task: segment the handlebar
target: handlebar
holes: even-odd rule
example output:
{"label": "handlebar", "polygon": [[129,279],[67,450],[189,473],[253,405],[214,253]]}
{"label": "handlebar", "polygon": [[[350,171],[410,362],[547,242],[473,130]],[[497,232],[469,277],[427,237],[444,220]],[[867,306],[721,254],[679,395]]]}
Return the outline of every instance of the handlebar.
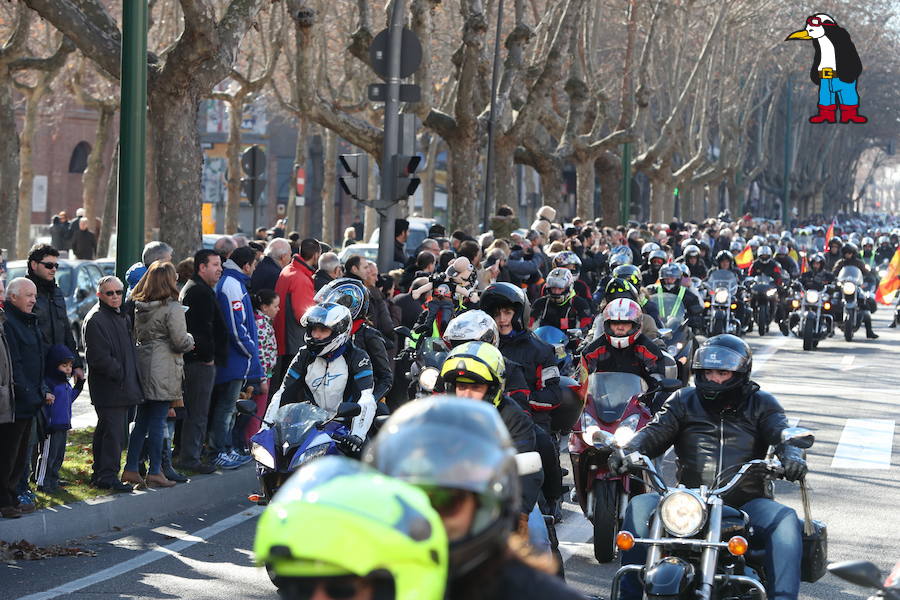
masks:
{"label": "handlebar", "polygon": [[[737,473],[723,486],[710,490],[707,494],[721,496],[729,492],[738,485],[748,472],[764,467],[768,475],[775,479],[784,477],[784,470],[777,458],[772,457],[767,459],[755,459],[743,464]],[[669,488],[658,472],[653,462],[645,455],[636,452],[626,455],[619,449],[626,463],[630,468],[641,471],[649,476],[648,484],[661,494],[667,493]]]}

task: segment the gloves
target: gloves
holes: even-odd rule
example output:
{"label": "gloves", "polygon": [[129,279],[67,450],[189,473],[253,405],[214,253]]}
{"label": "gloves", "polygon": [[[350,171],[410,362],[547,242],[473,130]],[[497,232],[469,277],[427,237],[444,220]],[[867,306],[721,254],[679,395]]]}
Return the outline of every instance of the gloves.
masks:
{"label": "gloves", "polygon": [[782,464],[784,471],[784,476],[786,480],[794,482],[798,481],[804,478],[808,470],[807,464],[805,460],[801,458],[782,458]]}
{"label": "gloves", "polygon": [[608,458],[608,465],[610,473],[617,475],[625,475],[628,471],[628,467],[626,463],[624,455],[617,451],[613,451]]}
{"label": "gloves", "polygon": [[348,435],[345,439],[343,445],[346,452],[351,455],[358,455],[361,451],[364,441],[359,436],[353,435]]}

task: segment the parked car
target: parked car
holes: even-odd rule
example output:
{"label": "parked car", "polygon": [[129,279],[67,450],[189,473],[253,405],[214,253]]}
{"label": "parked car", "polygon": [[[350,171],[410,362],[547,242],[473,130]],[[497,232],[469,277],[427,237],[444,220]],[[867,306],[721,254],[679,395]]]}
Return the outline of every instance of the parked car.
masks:
{"label": "parked car", "polygon": [[[96,294],[98,282],[105,274],[101,267],[96,263],[91,261],[60,259],[56,277],[56,281],[62,291],[65,298],[69,323],[79,348],[83,347],[81,333],[83,319],[98,300]],[[18,260],[7,263],[7,281],[27,275],[27,260]]]}
{"label": "parked car", "polygon": [[377,244],[354,244],[341,250],[338,256],[343,265],[352,256],[357,255],[361,255],[370,260],[377,261],[378,251],[378,245]]}
{"label": "parked car", "polygon": [[115,259],[110,258],[96,259],[94,262],[100,269],[104,276],[109,276],[116,275],[116,263]]}
{"label": "parked car", "polygon": [[[420,245],[427,238],[430,227],[438,222],[432,218],[410,217],[407,219],[410,223],[409,236],[405,244],[405,251],[408,256],[413,256]],[[378,244],[379,240],[379,228],[375,228],[369,240],[370,244]]]}

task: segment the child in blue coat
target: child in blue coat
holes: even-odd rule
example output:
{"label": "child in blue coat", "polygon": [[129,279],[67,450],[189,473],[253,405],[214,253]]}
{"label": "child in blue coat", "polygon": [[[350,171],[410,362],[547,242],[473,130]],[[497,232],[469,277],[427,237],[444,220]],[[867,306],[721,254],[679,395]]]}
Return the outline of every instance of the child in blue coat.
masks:
{"label": "child in blue coat", "polygon": [[55,345],[50,348],[45,362],[46,366],[45,381],[54,397],[52,403],[43,405],[43,416],[46,422],[45,437],[41,444],[39,461],[36,473],[36,481],[39,490],[48,493],[56,491],[60,485],[59,472],[64,460],[68,429],[71,429],[72,405],[82,390],[85,380],[79,380],[74,388],[69,381],[72,375],[74,356],[69,348],[63,345]]}

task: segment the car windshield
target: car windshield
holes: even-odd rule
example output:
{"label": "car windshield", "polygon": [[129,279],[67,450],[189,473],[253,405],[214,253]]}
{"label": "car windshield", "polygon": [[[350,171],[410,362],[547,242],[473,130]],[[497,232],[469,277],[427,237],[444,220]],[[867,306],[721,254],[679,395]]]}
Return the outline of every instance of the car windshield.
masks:
{"label": "car windshield", "polygon": [[[661,319],[667,328],[675,329],[679,327],[685,318],[685,308],[683,298],[676,294],[664,292],[652,294],[649,299],[650,302],[656,305]],[[686,294],[691,292],[685,291]]]}
{"label": "car windshield", "polygon": [[327,411],[309,402],[301,402],[286,405],[281,407],[276,414],[275,419],[279,445],[287,444],[291,446],[299,445],[318,421],[326,421],[329,417]]}
{"label": "car windshield", "polygon": [[[68,263],[60,262],[56,275],[56,281],[64,296],[68,296],[72,294],[74,280],[72,267]],[[17,267],[8,268],[7,278],[7,282],[11,281],[16,278],[27,276],[27,267],[23,266]]]}
{"label": "car windshield", "polygon": [[377,261],[378,250],[377,246],[355,244],[348,247],[341,252],[341,260],[344,262],[354,255],[360,255],[370,260]]}
{"label": "car windshield", "polygon": [[715,290],[724,288],[733,293],[738,288],[738,283],[736,275],[732,271],[719,269],[711,272],[708,277],[707,284],[710,289],[715,291]]}
{"label": "car windshield", "polygon": [[844,266],[838,274],[837,280],[842,282],[849,281],[861,286],[863,285],[863,275],[860,269],[854,266]]}
{"label": "car windshield", "polygon": [[589,401],[593,402],[596,413],[600,420],[606,423],[613,423],[620,419],[629,401],[634,396],[643,394],[648,388],[646,382],[639,376],[627,373],[602,372],[593,374],[589,377],[587,395]]}

